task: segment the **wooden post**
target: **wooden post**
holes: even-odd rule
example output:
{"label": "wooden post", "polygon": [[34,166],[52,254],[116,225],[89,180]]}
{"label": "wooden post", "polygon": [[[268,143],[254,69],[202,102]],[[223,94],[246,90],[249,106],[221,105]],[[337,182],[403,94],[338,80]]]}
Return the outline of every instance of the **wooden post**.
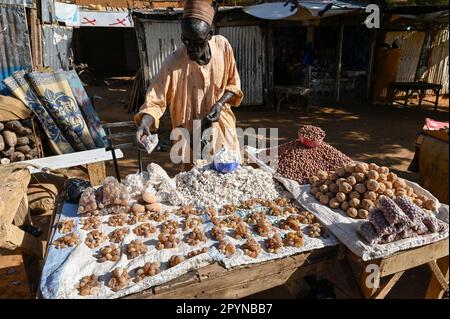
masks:
{"label": "wooden post", "polygon": [[430,267],[432,271],[431,279],[430,280],[425,299],[441,299],[445,291],[443,285],[446,283],[448,290],[449,270],[449,257],[447,256],[436,260],[438,261],[433,261]]}
{"label": "wooden post", "polygon": [[105,164],[102,160],[101,162],[91,163],[87,164],[87,166],[90,182],[93,186],[96,186],[102,184],[106,176],[106,171]]}
{"label": "wooden post", "polygon": [[342,59],[343,42],[344,30],[344,25],[341,20],[339,34],[338,46],[338,50],[336,66],[336,73],[335,94],[335,101],[338,103],[340,100],[340,95],[341,79]]}
{"label": "wooden post", "polygon": [[371,95],[371,84],[374,65],[375,54],[376,48],[376,30],[372,30],[374,31],[371,31],[370,40],[369,54],[368,63],[368,67],[366,83],[366,99],[370,101]]}
{"label": "wooden post", "polygon": [[[362,264],[363,269],[360,275],[360,286],[363,293],[364,297],[368,299],[373,297],[376,293],[379,288],[379,286],[381,279],[381,273],[380,268],[381,260],[375,260]],[[370,268],[371,265],[374,268]],[[378,270],[375,269],[378,268]]]}
{"label": "wooden post", "polygon": [[266,87],[267,92],[266,97],[267,95],[266,102],[267,108],[273,108],[273,98],[274,94],[273,89],[273,61],[274,63],[273,54],[273,25],[269,22],[267,25],[266,49],[267,68]]}
{"label": "wooden post", "polygon": [[40,24],[39,20],[37,16],[37,9],[31,8],[29,12],[29,21],[28,22],[30,26],[30,41],[31,47],[32,65],[34,69],[41,67],[43,63],[42,50],[42,38]]}
{"label": "wooden post", "polygon": [[[307,35],[307,44],[310,43],[314,46],[314,25],[309,24],[308,26]],[[307,81],[307,87],[310,88],[311,88],[311,80],[312,74],[311,76],[312,71],[311,64],[309,64],[307,70],[308,70]]]}

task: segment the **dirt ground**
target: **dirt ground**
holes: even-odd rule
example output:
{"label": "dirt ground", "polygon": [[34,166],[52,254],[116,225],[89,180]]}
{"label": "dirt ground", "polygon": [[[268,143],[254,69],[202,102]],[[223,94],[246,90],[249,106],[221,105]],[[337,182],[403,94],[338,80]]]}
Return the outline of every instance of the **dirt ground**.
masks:
{"label": "dirt ground", "polygon": [[[295,139],[299,126],[306,124],[318,125],[327,132],[326,141],[354,159],[369,162],[373,162],[390,167],[401,176],[416,181],[418,175],[406,171],[414,155],[416,135],[423,125],[426,117],[441,121],[449,121],[448,99],[441,98],[438,111],[434,112],[431,105],[425,105],[419,109],[416,104],[405,108],[392,107],[350,102],[343,102],[339,105],[325,104],[311,106],[308,111],[283,106],[279,114],[275,110],[259,107],[243,107],[234,109],[238,127],[247,128],[278,128],[279,144]],[[88,93],[94,97],[96,110],[103,122],[131,121],[133,116],[125,111],[132,82],[117,79],[108,81],[103,86],[87,87]],[[0,256],[0,298],[29,298],[26,277],[20,255]],[[387,297],[392,298],[422,298],[426,290],[426,284],[430,274],[428,267],[420,267],[406,272],[397,285]],[[156,151],[144,157],[144,164],[152,162],[158,163],[173,176],[180,169],[169,161],[168,152]],[[119,161],[122,177],[130,173],[135,173],[138,169],[136,151],[125,151],[124,158]],[[295,298],[288,284],[256,295],[251,297],[270,298]],[[345,285],[336,271],[323,276],[336,283],[335,291],[338,297],[349,297],[346,293]],[[42,226],[47,229],[48,217],[43,216],[38,218]],[[107,162],[107,173],[114,176],[114,166]]]}

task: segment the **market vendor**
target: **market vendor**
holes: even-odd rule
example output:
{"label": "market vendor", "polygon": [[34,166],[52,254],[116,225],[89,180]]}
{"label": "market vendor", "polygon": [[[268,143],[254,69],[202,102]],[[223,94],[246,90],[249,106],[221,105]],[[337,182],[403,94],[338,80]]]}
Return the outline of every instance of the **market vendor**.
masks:
{"label": "market vendor", "polygon": [[212,26],[215,10],[206,0],[189,0],[185,2],[181,27],[181,37],[184,45],[169,55],[156,75],[148,89],[145,101],[139,112],[135,116],[135,121],[138,126],[136,137],[139,147],[144,147],[142,140],[158,127],[160,119],[164,113],[168,104],[173,128],[182,127],[190,131],[193,127],[193,120],[206,118],[212,122],[212,128],[218,129],[213,142],[215,146],[223,147],[240,152],[236,129],[236,120],[230,106],[240,106],[243,96],[240,86],[240,80],[235,61],[232,48],[227,39],[219,35],[214,35]]}

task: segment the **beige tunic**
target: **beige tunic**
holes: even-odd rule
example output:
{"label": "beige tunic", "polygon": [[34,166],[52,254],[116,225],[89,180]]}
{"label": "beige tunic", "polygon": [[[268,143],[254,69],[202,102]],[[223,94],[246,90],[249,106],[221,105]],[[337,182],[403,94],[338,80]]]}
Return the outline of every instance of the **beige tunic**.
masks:
{"label": "beige tunic", "polygon": [[181,127],[192,129],[193,119],[203,118],[210,112],[213,105],[219,100],[226,90],[236,94],[223,108],[218,122],[213,124],[214,128],[219,128],[218,135],[221,146],[239,151],[239,145],[236,132],[236,120],[230,106],[239,106],[243,97],[243,93],[240,88],[240,80],[231,46],[226,38],[216,34],[209,42],[212,57],[208,65],[200,65],[189,59],[185,46],[180,47],[165,60],[159,72],[154,78],[147,92],[146,100],[139,113],[135,114],[135,120],[138,126],[144,114],[150,114],[155,120],[153,130],[159,127],[159,120],[163,114],[167,105],[169,105],[172,124],[172,128]]}

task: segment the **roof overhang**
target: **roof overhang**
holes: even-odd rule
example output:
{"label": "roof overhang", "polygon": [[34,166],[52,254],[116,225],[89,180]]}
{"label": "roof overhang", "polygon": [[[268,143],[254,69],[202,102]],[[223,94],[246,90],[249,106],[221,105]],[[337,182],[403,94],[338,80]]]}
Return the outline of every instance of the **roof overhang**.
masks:
{"label": "roof overhang", "polygon": [[249,6],[244,8],[243,11],[250,15],[263,19],[274,20],[286,19],[289,20],[307,20],[314,19],[359,11],[365,12],[366,4],[354,2],[333,1],[327,0],[304,0],[298,1],[296,6],[290,4],[286,2],[280,2],[266,3]]}

